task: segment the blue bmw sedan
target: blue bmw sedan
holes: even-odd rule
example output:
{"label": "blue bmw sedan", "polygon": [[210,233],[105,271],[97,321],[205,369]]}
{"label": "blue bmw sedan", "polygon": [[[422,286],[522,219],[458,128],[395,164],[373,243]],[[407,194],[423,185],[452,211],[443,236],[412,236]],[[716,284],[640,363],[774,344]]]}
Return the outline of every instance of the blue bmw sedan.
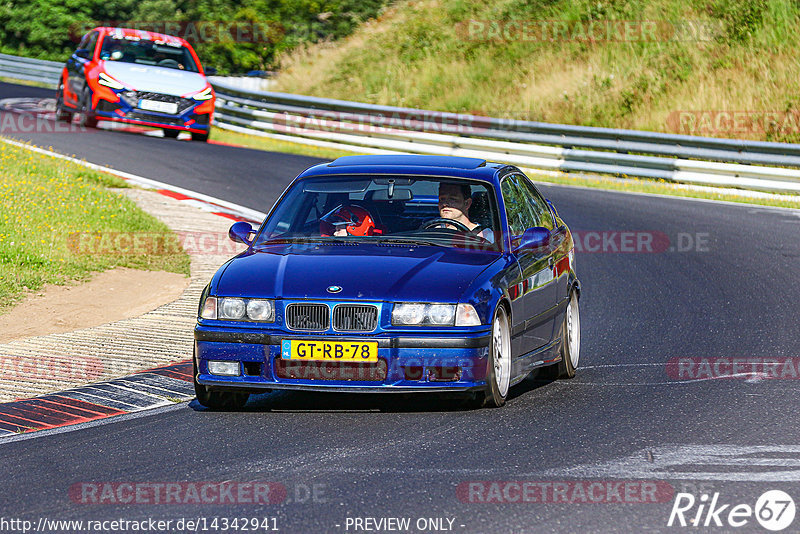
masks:
{"label": "blue bmw sedan", "polygon": [[307,169],[289,185],[258,230],[243,221],[232,225],[229,237],[249,247],[220,267],[202,294],[194,336],[195,392],[200,404],[214,409],[242,408],[251,393],[282,389],[346,392],[462,392],[482,405],[503,406],[511,387],[535,370],[555,378],[573,378],[578,367],[580,346],[579,283],[575,270],[573,238],[557,212],[519,168],[480,159],[414,155],[348,156]]}

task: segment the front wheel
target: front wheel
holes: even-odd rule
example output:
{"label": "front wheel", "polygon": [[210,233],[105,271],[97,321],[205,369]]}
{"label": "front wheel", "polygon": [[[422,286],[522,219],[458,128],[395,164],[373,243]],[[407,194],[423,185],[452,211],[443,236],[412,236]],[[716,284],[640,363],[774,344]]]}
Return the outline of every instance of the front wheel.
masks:
{"label": "front wheel", "polygon": [[209,138],[209,133],[203,133],[191,132],[191,137],[192,141],[194,141],[207,142]]}
{"label": "front wheel", "polygon": [[63,95],[63,85],[60,85],[58,89],[56,103],[56,120],[66,122],[71,122],[73,117],[73,113],[68,111],[64,110]]}
{"label": "front wheel", "polygon": [[489,357],[486,380],[487,380],[486,388],[483,394],[483,404],[492,407],[499,407],[505,404],[509,390],[511,374],[511,347],[509,322],[507,313],[502,304],[497,307],[492,324],[492,334],[489,351]]}
{"label": "front wheel", "polygon": [[91,91],[87,89],[83,92],[81,113],[79,115],[79,125],[83,127],[92,128],[97,128],[98,120],[91,105]]}
{"label": "front wheel", "polygon": [[196,357],[193,357],[193,380],[196,397],[199,403],[208,408],[220,410],[237,410],[243,408],[249,399],[249,393],[225,391],[210,388],[197,382],[198,367]]}

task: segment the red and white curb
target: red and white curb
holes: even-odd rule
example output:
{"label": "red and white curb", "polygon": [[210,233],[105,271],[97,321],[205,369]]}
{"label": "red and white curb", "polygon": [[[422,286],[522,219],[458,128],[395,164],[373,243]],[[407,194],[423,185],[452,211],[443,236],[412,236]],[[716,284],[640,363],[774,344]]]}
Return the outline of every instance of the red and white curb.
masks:
{"label": "red and white curb", "polygon": [[0,404],[0,438],[38,431],[63,427],[151,409],[191,400],[194,396],[192,362],[188,361],[139,372],[125,377],[13,402]]}

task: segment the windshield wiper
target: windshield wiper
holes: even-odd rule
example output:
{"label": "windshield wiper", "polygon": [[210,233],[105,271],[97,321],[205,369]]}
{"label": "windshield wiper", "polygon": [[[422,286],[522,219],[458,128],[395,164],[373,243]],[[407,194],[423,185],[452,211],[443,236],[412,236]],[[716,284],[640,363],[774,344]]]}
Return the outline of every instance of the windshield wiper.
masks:
{"label": "windshield wiper", "polygon": [[380,244],[395,244],[418,245],[422,245],[443,247],[447,247],[447,245],[440,242],[429,240],[417,238],[401,238],[397,237],[389,238],[382,238],[384,237],[378,239],[375,243]]}
{"label": "windshield wiper", "polygon": [[254,246],[264,246],[284,244],[304,243],[323,242],[329,242],[331,238],[319,237],[295,237],[293,238],[277,238],[259,242]]}

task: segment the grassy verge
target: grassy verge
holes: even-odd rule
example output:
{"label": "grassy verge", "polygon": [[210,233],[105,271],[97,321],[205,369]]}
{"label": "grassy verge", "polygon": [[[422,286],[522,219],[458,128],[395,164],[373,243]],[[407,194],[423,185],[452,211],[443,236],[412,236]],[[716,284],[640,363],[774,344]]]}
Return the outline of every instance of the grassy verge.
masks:
{"label": "grassy verge", "polygon": [[[284,58],[274,90],[372,103],[570,124],[625,128],[711,136],[793,142],[800,142],[800,101],[796,88],[800,67],[800,4],[786,0],[636,0],[628,2],[609,0],[557,0],[537,2],[442,0],[406,0],[397,2],[378,19],[362,25],[353,35],[334,43],[323,43],[295,50]],[[631,31],[619,34],[627,22]]]}
{"label": "grassy verge", "polygon": [[52,89],[50,85],[46,83],[27,80],[22,80],[14,78],[0,76],[0,82],[10,83],[11,84]]}
{"label": "grassy verge", "polygon": [[263,137],[255,135],[249,135],[220,128],[213,128],[211,136],[213,141],[267,151],[295,154],[320,158],[323,159],[335,159],[341,156],[358,154],[356,152],[352,152],[308,145]]}
{"label": "grassy verge", "polygon": [[0,313],[7,310],[30,290],[38,290],[45,284],[63,284],[88,278],[93,272],[120,266],[151,270],[162,270],[189,274],[189,257],[178,247],[168,247],[154,255],[145,250],[136,254],[124,240],[105,240],[99,254],[88,253],[99,249],[75,245],[88,242],[86,236],[99,241],[110,236],[145,234],[149,236],[162,236],[165,241],[173,234],[163,223],[139,209],[133,201],[109,188],[127,187],[125,182],[115,177],[89,170],[78,165],[49,158],[0,142]]}

